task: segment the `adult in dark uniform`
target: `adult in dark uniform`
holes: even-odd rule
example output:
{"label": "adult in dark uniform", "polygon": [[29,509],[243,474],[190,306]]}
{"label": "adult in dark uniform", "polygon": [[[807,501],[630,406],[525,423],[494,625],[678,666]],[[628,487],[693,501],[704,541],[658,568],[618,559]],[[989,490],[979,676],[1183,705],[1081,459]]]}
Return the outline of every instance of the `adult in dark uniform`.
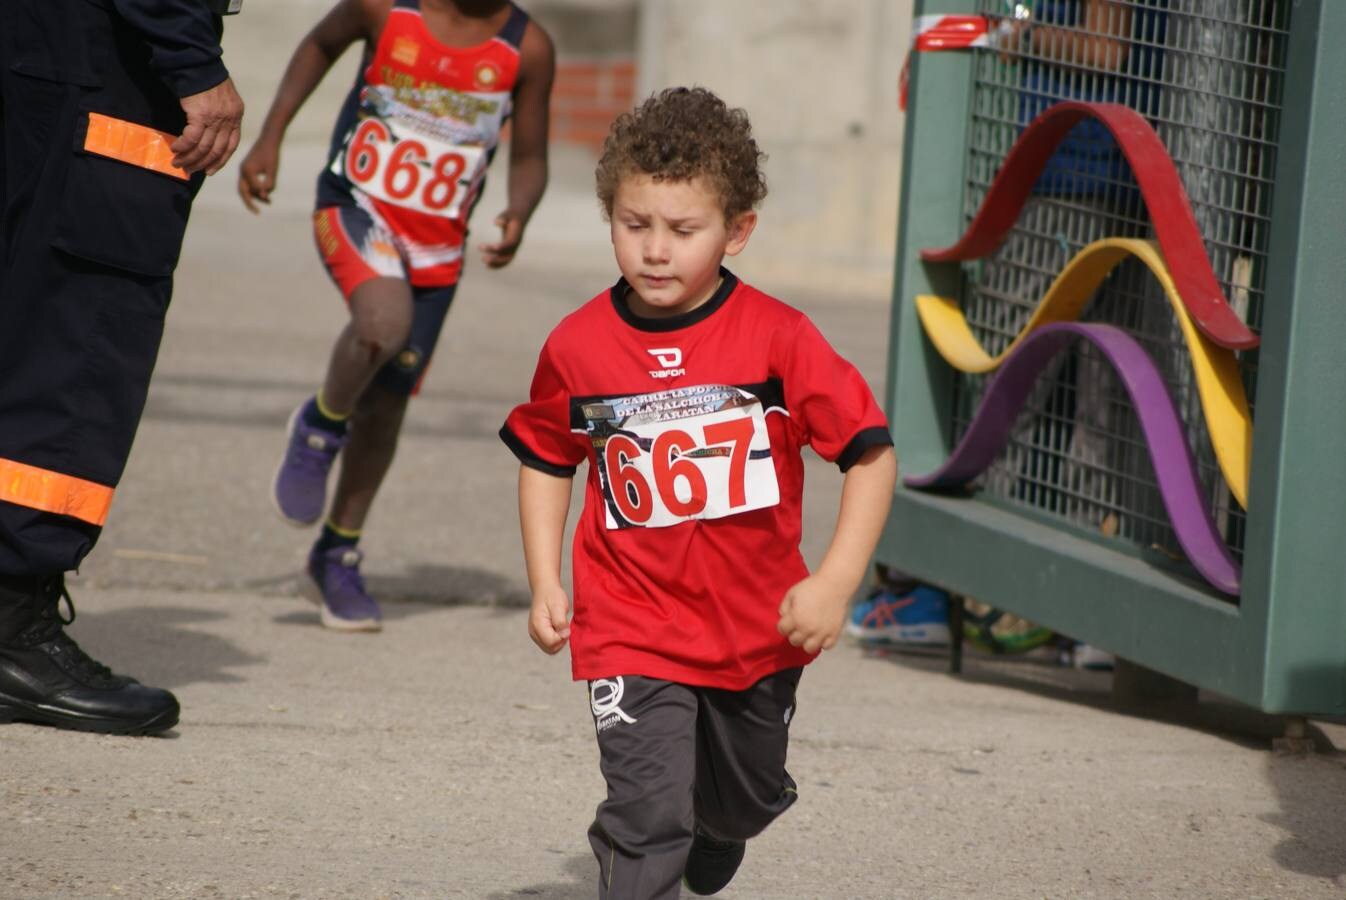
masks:
{"label": "adult in dark uniform", "polygon": [[3,0],[0,12],[0,721],[20,720],[107,733],[155,733],[176,725],[180,707],[172,694],[111,672],[85,654],[63,630],[75,614],[63,581],[96,542],[138,426],[172,288],[172,278],[192,201],[206,175],[219,171],[236,147],[243,105],[221,60],[222,15],[241,0]]}

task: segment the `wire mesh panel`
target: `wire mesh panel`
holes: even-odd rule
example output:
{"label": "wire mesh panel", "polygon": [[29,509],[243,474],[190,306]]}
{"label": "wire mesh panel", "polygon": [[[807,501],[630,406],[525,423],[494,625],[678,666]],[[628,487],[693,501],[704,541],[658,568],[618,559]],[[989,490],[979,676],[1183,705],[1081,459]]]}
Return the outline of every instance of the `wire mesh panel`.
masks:
{"label": "wire mesh panel", "polygon": [[[966,173],[965,220],[970,222],[1009,149],[1027,122],[1062,99],[1122,103],[1145,115],[1165,144],[1188,193],[1214,271],[1235,309],[1254,331],[1260,330],[1269,222],[1290,5],[1286,0],[1042,0],[1032,3],[980,0],[980,11],[1001,22],[997,46],[977,51]],[[1180,556],[1131,402],[1099,350],[1080,342],[1044,375],[1015,427],[1008,450],[983,477],[986,495],[1036,510],[1079,527]],[[1104,127],[1088,120],[1073,130],[1048,163],[1010,236],[994,255],[965,268],[964,313],[989,354],[999,354],[1018,334],[1055,276],[1086,244],[1104,237],[1152,237],[1150,219],[1127,163]],[[1244,515],[1223,481],[1206,429],[1189,353],[1168,301],[1151,272],[1133,259],[1117,268],[1089,302],[1083,318],[1121,326],[1140,341],[1160,369],[1186,425],[1188,440],[1213,513],[1232,552],[1242,554]],[[963,375],[957,381],[951,413],[954,437],[961,437],[976,410],[987,377]],[[1239,355],[1250,402],[1256,395],[1256,351]],[[1014,19],[1016,7],[1033,15]]]}

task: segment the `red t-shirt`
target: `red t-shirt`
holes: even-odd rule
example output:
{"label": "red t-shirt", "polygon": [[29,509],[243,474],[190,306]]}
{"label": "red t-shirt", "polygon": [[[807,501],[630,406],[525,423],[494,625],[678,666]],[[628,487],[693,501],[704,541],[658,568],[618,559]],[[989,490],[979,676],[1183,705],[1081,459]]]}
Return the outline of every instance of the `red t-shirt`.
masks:
{"label": "red t-shirt", "polygon": [[870,447],[892,444],[884,415],[859,371],[835,352],[805,315],[724,273],[723,283],[711,300],[685,315],[663,319],[638,318],[626,305],[624,280],[565,318],[553,331],[541,351],[528,402],[512,410],[500,436],[525,465],[559,476],[573,476],[580,461],[590,462],[585,501],[574,539],[571,645],[573,676],[578,680],[637,674],[686,684],[740,690],[776,671],[806,664],[813,656],[791,645],[776,629],[781,598],[808,573],[800,551],[804,444],[845,470]]}

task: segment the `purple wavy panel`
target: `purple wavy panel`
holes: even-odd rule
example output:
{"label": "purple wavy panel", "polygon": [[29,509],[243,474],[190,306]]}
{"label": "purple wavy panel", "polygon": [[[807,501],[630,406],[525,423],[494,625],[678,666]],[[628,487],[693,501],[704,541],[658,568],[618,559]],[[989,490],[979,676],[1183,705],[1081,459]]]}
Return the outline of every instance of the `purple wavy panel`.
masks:
{"label": "purple wavy panel", "polygon": [[1078,323],[1053,323],[1033,332],[1006,358],[987,385],[982,401],[963,437],[947,461],[932,474],[905,477],[904,483],[915,488],[953,488],[967,483],[985,471],[1007,444],[1015,421],[1047,364],[1074,340],[1085,339],[1099,348],[1115,369],[1131,399],[1143,431],[1163,501],[1178,539],[1191,564],[1215,587],[1226,594],[1238,595],[1242,573],[1214,525],[1181,422],[1157,367],[1137,341],[1121,329],[1109,325]]}

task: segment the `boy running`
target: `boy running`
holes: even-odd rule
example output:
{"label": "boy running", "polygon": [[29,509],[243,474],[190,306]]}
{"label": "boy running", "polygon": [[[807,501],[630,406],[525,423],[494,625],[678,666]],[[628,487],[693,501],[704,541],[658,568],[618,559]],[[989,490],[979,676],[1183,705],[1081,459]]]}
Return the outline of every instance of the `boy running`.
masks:
{"label": "boy running", "polygon": [[[569,640],[574,678],[587,680],[607,794],[588,833],[601,871],[599,897],[638,900],[677,897],[680,877],[695,894],[712,895],[733,879],[747,842],[793,803],[797,791],[785,768],[788,731],[802,667],[836,641],[889,509],[897,470],[885,418],[861,375],[832,349],[806,316],[740,281],[720,264],[746,247],[766,188],[748,118],[702,88],[665,90],[614,122],[597,168],[597,184],[622,278],[557,325],[541,351],[528,402],[512,411],[500,435],[520,460],[520,515],[532,603],[528,633],[545,652],[557,653]],[[818,571],[810,575],[800,554],[803,448],[807,444],[846,473],[835,536]],[[589,464],[585,502],[574,541],[574,618],[560,578],[561,547],[573,476],[583,460]]]}
{"label": "boy running", "polygon": [[300,43],[289,64],[258,139],[240,167],[239,192],[247,208],[256,213],[275,188],[281,140],[290,121],[338,57],[355,41],[365,41],[364,62],[334,128],[329,164],[319,176],[313,227],[322,261],[348,303],[351,320],[336,341],[321,389],[296,410],[288,426],[288,444],[272,488],[280,514],[296,525],[312,525],[324,514],[328,473],[339,452],[343,459],[336,492],[326,523],[308,558],[306,587],[321,605],[322,624],[343,631],[377,631],[381,626],[380,608],[364,587],[357,543],[372,501],[392,461],[408,401],[423,377],[460,278],[469,215],[479,196],[504,123],[513,115],[507,207],[495,220],[502,238],[481,248],[484,264],[496,269],[511,262],[547,182],[548,103],[554,72],[554,51],[549,37],[517,6],[505,0],[340,0]]}

